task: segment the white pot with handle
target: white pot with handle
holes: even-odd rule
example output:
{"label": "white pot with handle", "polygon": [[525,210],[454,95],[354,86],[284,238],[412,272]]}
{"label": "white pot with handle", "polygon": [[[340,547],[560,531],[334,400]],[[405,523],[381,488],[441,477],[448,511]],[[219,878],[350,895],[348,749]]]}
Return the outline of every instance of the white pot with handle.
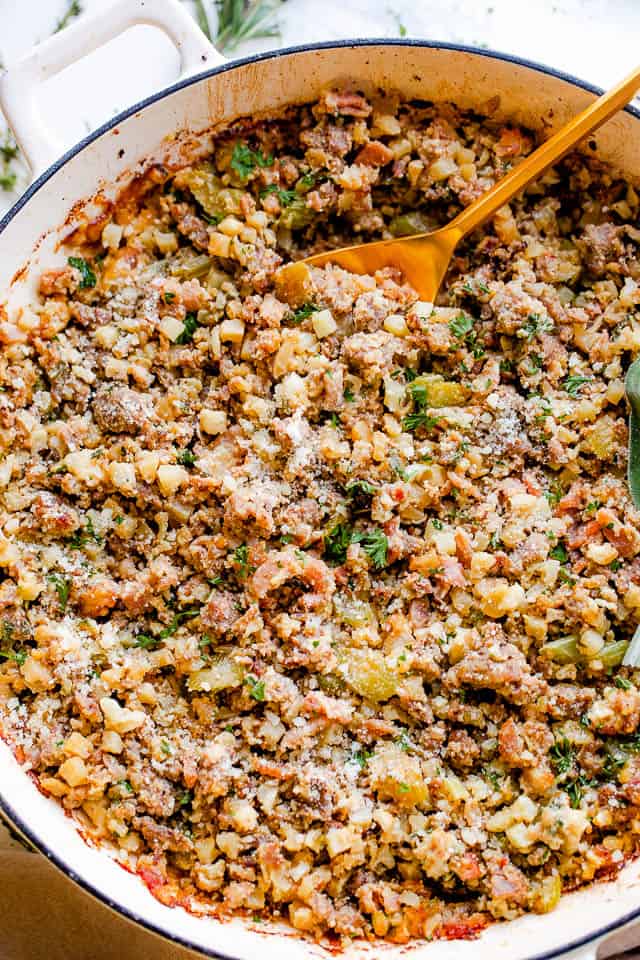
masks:
{"label": "white pot with handle", "polygon": [[[0,77],[0,102],[33,171],[34,183],[0,223],[0,290],[7,294],[9,312],[33,294],[38,273],[62,259],[56,242],[70,230],[74,206],[100,193],[109,196],[148,164],[190,149],[196,134],[224,126],[237,118],[265,116],[289,104],[311,101],[327,86],[350,78],[365,90],[379,87],[398,90],[407,97],[453,101],[463,108],[477,108],[499,95],[498,115],[534,128],[556,129],[588,103],[595,91],[586,84],[541,67],[495,53],[418,41],[348,41],[290,49],[227,64],[209,43],[178,0],[120,0],[114,6],[55,35]],[[287,927],[198,917],[158,902],[139,878],[124,871],[106,852],[87,846],[58,803],[41,795],[4,742],[0,741],[0,810],[20,834],[88,892],[133,921],[168,938],[209,955],[244,960],[298,960],[331,956],[321,947],[303,939]],[[615,879],[563,897],[555,912],[490,926],[478,940],[424,943],[405,946],[354,944],[343,952],[344,959],[403,956],[415,960],[520,960],[559,956],[589,960],[632,946],[634,921],[640,917],[640,860],[627,865]],[[39,121],[35,96],[41,82],[136,24],[148,24],[163,30],[178,48],[182,63],[181,79],[173,86],[120,115],[64,154]],[[601,156],[632,176],[640,175],[640,116],[629,109],[608,122],[594,138]]]}

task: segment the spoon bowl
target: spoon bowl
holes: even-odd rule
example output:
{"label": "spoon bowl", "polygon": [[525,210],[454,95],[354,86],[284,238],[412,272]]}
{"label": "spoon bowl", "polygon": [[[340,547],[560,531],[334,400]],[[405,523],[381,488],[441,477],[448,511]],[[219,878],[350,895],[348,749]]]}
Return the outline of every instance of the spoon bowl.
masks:
{"label": "spoon bowl", "polygon": [[393,266],[400,269],[422,299],[434,302],[447,270],[457,242],[483,223],[553,164],[574,148],[578,143],[628,103],[640,87],[640,66],[615,87],[598,98],[528,156],[518,163],[489,190],[484,193],[447,225],[433,232],[345,247],[310,256],[303,262],[320,267],[332,262],[352,272],[370,274],[384,267]]}

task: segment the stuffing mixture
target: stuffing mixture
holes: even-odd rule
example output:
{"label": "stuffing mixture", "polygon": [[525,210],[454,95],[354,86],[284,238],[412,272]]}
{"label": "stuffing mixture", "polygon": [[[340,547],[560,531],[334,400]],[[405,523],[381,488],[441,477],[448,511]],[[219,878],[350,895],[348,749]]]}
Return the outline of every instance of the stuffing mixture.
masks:
{"label": "stuffing mixture", "polygon": [[634,852],[640,832],[640,672],[621,664],[640,618],[640,516],[628,495],[624,371],[640,350],[639,198],[633,187],[597,160],[588,145],[541,179],[460,248],[436,305],[422,302],[392,269],[366,277],[294,263],[304,254],[345,243],[409,233],[445,223],[535,146],[532,133],[448,106],[333,91],[268,122],[239,124],[216,136],[211,154],[182,169],[154,166],[70,235],[63,265],[40,276],[40,303],[11,317],[0,307],[0,409],[3,458],[0,463],[0,724],[4,736],[43,792],[57,799],[95,843],[109,845],[163,903],[266,920],[279,918],[324,941],[472,936],[493,919],[551,910],[564,891],[617,871]]}

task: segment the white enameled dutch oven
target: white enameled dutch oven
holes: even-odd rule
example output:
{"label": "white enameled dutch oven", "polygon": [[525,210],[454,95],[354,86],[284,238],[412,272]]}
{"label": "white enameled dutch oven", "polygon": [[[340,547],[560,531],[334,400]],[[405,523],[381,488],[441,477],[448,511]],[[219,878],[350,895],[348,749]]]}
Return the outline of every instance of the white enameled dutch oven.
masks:
{"label": "white enameled dutch oven", "polygon": [[[33,171],[34,183],[0,223],[0,303],[7,293],[10,314],[33,290],[33,279],[40,270],[63,259],[55,243],[68,229],[80,202],[88,201],[100,191],[109,196],[148,163],[193,147],[193,136],[242,117],[259,117],[290,104],[311,101],[327,86],[351,80],[362,90],[396,90],[411,98],[454,101],[463,108],[479,108],[498,97],[498,116],[550,132],[587,105],[597,90],[570,77],[502,54],[419,41],[345,41],[282,50],[229,64],[213,49],[178,0],[121,0],[91,20],[85,19],[43,43],[30,56],[7,71],[0,80],[0,102]],[[328,959],[329,953],[284,928],[238,920],[221,922],[161,905],[136,876],[126,872],[105,852],[88,847],[57,803],[41,795],[6,745],[0,741],[0,810],[21,836],[83,888],[119,913],[155,932],[210,956],[251,960]],[[168,35],[180,52],[183,72],[179,82],[116,117],[61,157],[38,117],[34,95],[42,81],[136,24],[152,24]],[[343,953],[344,960],[401,956],[413,960],[519,960],[561,956],[585,959],[609,954],[613,937],[640,916],[640,863],[629,863],[613,882],[601,883],[563,898],[555,912],[490,926],[475,942],[434,942],[405,946],[354,944]],[[596,137],[599,155],[631,175],[640,175],[640,115],[628,109],[607,123]]]}

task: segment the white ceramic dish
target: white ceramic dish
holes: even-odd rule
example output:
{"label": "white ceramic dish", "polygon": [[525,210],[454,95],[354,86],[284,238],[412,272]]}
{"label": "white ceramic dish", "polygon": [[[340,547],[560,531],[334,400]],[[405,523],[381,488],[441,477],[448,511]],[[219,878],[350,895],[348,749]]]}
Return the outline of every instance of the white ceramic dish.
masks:
{"label": "white ceramic dish", "polygon": [[[554,129],[586,105],[596,90],[568,76],[496,53],[414,41],[353,41],[290,49],[226,64],[195,25],[178,0],[121,0],[90,22],[82,21],[47,41],[0,79],[0,102],[34,171],[35,182],[0,223],[0,291],[9,290],[9,312],[33,293],[33,276],[62,257],[55,248],[74,203],[93,197],[99,189],[108,194],[151,161],[183,147],[192,134],[222,126],[239,117],[267,114],[293,102],[309,101],[329,85],[351,78],[363,90],[379,87],[430,100],[454,100],[459,106],[479,108],[498,95],[500,114],[532,127]],[[131,920],[202,953],[237,960],[297,960],[330,957],[326,951],[285,929],[239,920],[220,922],[194,916],[156,901],[137,877],[127,873],[104,852],[88,847],[57,803],[42,796],[4,743],[0,742],[0,810],[23,836],[84,889]],[[153,24],[168,33],[182,55],[183,75],[178,83],[118,116],[61,157],[38,118],[34,96],[40,82],[137,23]],[[553,913],[490,926],[477,941],[424,943],[408,946],[354,944],[341,955],[346,959],[401,956],[414,960],[481,960],[528,960],[557,956],[593,958],[612,933],[640,918],[640,861],[628,865],[613,883],[601,883],[565,897]],[[629,109],[609,122],[595,137],[600,155],[630,174],[640,175],[640,116]]]}

